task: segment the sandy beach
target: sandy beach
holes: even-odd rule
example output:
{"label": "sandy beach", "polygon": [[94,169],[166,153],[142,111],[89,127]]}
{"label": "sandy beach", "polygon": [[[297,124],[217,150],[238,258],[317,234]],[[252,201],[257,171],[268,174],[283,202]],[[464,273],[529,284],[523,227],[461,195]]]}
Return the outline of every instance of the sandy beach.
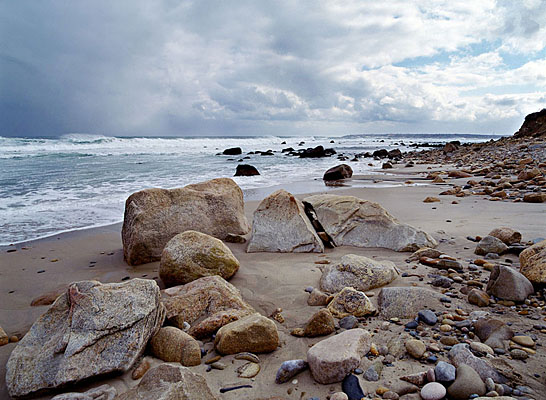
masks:
{"label": "sandy beach", "polygon": [[[293,253],[245,253],[246,244],[227,244],[242,266],[230,282],[240,290],[244,299],[262,315],[269,316],[276,308],[281,308],[285,323],[277,323],[281,345],[274,353],[260,355],[261,372],[251,380],[238,378],[235,369],[244,362],[227,355],[221,359],[228,368],[207,372],[205,363],[191,369],[204,375],[213,392],[223,399],[255,399],[276,396],[288,399],[326,398],[331,394],[341,390],[341,384],[320,385],[311,378],[308,370],[296,376],[297,383],[274,384],[275,373],[284,360],[304,358],[309,347],[325,338],[303,338],[291,336],[289,331],[302,326],[320,308],[308,306],[305,288],[309,286],[317,287],[321,274],[320,265],[314,262],[326,260],[335,264],[345,254],[363,255],[373,259],[393,261],[401,272],[409,272],[411,276],[398,278],[388,286],[416,286],[431,287],[427,275],[435,270],[422,264],[405,262],[410,254],[386,249],[344,246],[326,250],[325,254]],[[163,287],[158,275],[158,262],[131,267],[124,262],[120,235],[121,225],[117,224],[101,228],[71,232],[41,240],[0,248],[0,324],[8,334],[22,337],[48,306],[30,307],[31,301],[42,294],[60,292],[71,282],[83,280],[97,280],[104,283],[117,282],[138,277],[155,280]],[[449,184],[432,184],[424,178],[430,170],[427,165],[419,165],[412,169],[400,167],[368,176],[355,176],[343,187],[331,193],[352,195],[379,203],[399,220],[429,232],[439,243],[438,250],[457,258],[465,265],[478,257],[473,254],[475,246],[466,236],[483,236],[498,226],[507,226],[522,232],[524,242],[544,236],[544,204],[504,201],[491,202],[480,196],[457,198],[458,204],[452,204],[454,196],[441,196],[441,202],[423,203],[427,196],[436,196],[453,182],[462,183],[467,179],[450,180]],[[546,354],[538,346],[537,353],[525,361],[512,360],[508,361],[521,376],[522,382],[535,391],[535,399],[544,398]],[[399,376],[422,371],[428,367],[426,363],[404,358],[385,368],[378,382],[360,381],[365,392],[374,393],[379,386],[396,387],[400,384]],[[545,319],[544,314],[535,309],[529,316],[538,314],[539,322],[520,316],[515,308],[497,306],[488,310],[497,312],[499,318],[512,322],[513,331],[536,335],[538,344],[545,342],[546,335],[532,327]],[[394,338],[409,338],[402,324],[390,323],[387,328],[380,317],[367,317],[361,325],[372,333],[374,343],[385,344]],[[131,380],[130,372],[120,376],[104,378],[66,389],[80,392],[104,383],[112,384],[120,394],[139,382]],[[16,343],[0,346],[0,398],[9,398],[5,382],[5,364]],[[468,303],[465,296],[454,290],[459,295],[440,312],[461,308],[469,312],[480,308]],[[219,394],[220,387],[249,383],[253,387]],[[245,212],[250,222],[259,201],[245,202]],[[514,255],[502,255],[502,259],[517,265],[519,259]],[[361,363],[363,371],[374,362],[373,356]],[[490,272],[483,270],[479,272],[482,282],[486,283]],[[378,289],[374,289],[371,300],[376,306]],[[438,353],[440,359],[446,359],[446,351]],[[38,398],[48,399],[59,391]],[[350,187],[368,183],[371,187]],[[431,166],[436,171],[447,166]],[[156,365],[161,362],[148,356]],[[203,358],[214,356],[214,350]],[[396,186],[386,187],[385,182]]]}

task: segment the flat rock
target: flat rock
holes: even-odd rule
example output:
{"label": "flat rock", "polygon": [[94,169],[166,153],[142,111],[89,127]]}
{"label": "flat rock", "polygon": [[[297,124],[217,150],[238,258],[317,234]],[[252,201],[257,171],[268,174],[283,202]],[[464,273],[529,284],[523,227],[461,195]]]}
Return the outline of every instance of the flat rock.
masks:
{"label": "flat rock", "polygon": [[249,232],[250,228],[244,213],[243,193],[237,184],[229,178],[220,178],[175,189],[147,189],[132,194],[126,201],[122,235],[124,258],[129,265],[136,265],[160,260],[162,252],[167,242],[177,234],[190,230],[202,232],[223,240],[229,233],[243,235]]}
{"label": "flat rock", "polygon": [[114,399],[117,394],[117,390],[109,385],[105,384],[100,386],[81,393],[77,392],[73,392],[65,393],[58,395],[54,396],[51,400],[110,400]]}
{"label": "flat rock", "polygon": [[440,251],[432,248],[425,247],[416,251],[410,255],[407,260],[410,261],[417,261],[422,257],[432,258],[435,259],[444,254]]}
{"label": "flat rock", "polygon": [[182,330],[185,322],[190,324],[189,334],[197,338],[203,338],[211,335],[224,325],[237,320],[245,316],[255,313],[253,308],[243,300],[238,289],[219,276],[211,276],[198,279],[182,286],[177,286],[164,290],[162,301],[167,311],[167,317],[171,323]]}
{"label": "flat rock", "polygon": [[328,384],[342,381],[351,371],[359,366],[361,361],[362,357],[366,355],[370,349],[371,343],[371,336],[368,331],[359,328],[348,330],[319,342],[309,349],[307,353],[307,359],[313,378],[318,382],[322,384]]}
{"label": "flat rock", "polygon": [[339,263],[335,265],[329,265],[324,268],[320,281],[320,286],[323,291],[333,293],[341,291],[344,287],[351,287],[360,291],[365,291],[383,286],[395,280],[399,275],[394,263],[390,261],[378,261],[362,256],[349,254],[342,257]]}
{"label": "flat rock", "polygon": [[273,321],[259,314],[253,314],[233,322],[229,323],[218,330],[215,340],[215,350],[221,354],[234,354],[242,352],[263,353],[273,352],[279,345],[279,338],[276,325]]}
{"label": "flat rock", "polygon": [[[481,378],[483,380],[490,378],[497,383],[506,383],[507,379],[488,363],[483,359],[473,355],[466,344],[461,343],[453,346],[451,350],[449,351],[448,356],[452,364],[458,368],[462,365],[466,365],[472,368]],[[474,391],[468,394],[476,393]],[[485,393],[477,393],[479,394],[484,394]]]}
{"label": "flat rock", "polygon": [[293,377],[308,368],[308,362],[302,359],[297,359],[293,360],[284,361],[277,372],[275,381],[278,385],[289,381]]}
{"label": "flat rock", "polygon": [[450,398],[457,400],[467,400],[471,394],[484,395],[486,392],[486,387],[479,374],[470,366],[465,364],[462,364],[457,367],[457,376],[453,384],[449,386],[448,391]]}
{"label": "flat rock", "polygon": [[176,327],[168,326],[160,329],[156,335],[154,335],[150,341],[150,348],[153,355],[162,360],[168,362],[178,362],[184,366],[193,366],[201,364],[201,352],[199,344],[194,338]]}
{"label": "flat rock", "polygon": [[240,264],[231,251],[222,241],[211,236],[197,231],[187,231],[174,236],[167,244],[162,253],[159,269],[159,274],[161,279],[167,287],[185,284],[205,276],[218,275],[225,279],[231,278],[239,268]]}
{"label": "flat rock", "polygon": [[46,312],[34,324],[13,350],[7,363],[6,382],[10,395],[14,397],[28,395],[40,390],[54,388],[95,376],[115,372],[124,372],[130,369],[142,353],[148,341],[160,328],[165,317],[165,311],[160,302],[160,291],[154,280],[134,279],[123,283],[102,284],[96,281],[84,281],[71,284],[65,294],[60,296]]}
{"label": "flat rock", "polygon": [[524,250],[519,254],[520,266],[520,272],[529,279],[532,283],[541,284],[546,283],[546,240],[543,240]]}
{"label": "flat rock", "polygon": [[383,207],[376,203],[360,199],[356,197],[325,194],[312,196],[305,198],[314,208],[321,223],[325,230],[333,239],[337,245],[349,245],[359,247],[380,247],[387,248],[397,251],[415,251],[423,247],[436,247],[437,243],[430,235],[409,225],[400,222],[386,211]]}
{"label": "flat rock", "polygon": [[302,202],[286,191],[282,189],[273,193],[262,201],[254,213],[251,237],[248,244],[247,252],[324,252],[324,244],[317,234],[305,212]]}
{"label": "flat rock", "polygon": [[189,368],[181,366],[177,366],[169,364],[163,364],[151,369],[144,375],[139,384],[128,391],[116,397],[115,400],[187,400],[214,400],[218,399],[212,392],[208,386],[205,379],[202,375],[192,372]]}
{"label": "flat rock", "polygon": [[496,264],[491,272],[486,291],[490,294],[500,299],[521,302],[525,301],[530,294],[534,293],[534,289],[532,283],[522,274],[516,270],[510,267]]}
{"label": "flat rock", "polygon": [[493,236],[486,236],[481,239],[477,246],[475,250],[475,254],[480,255],[485,255],[489,253],[499,254],[503,254],[508,250],[508,246],[499,239]]}
{"label": "flat rock", "polygon": [[358,317],[375,314],[376,313],[376,309],[364,292],[358,291],[350,287],[346,287],[342,291],[335,295],[333,299],[329,304],[327,308],[335,318],[343,318],[351,315]]}
{"label": "flat rock", "polygon": [[516,243],[520,243],[522,238],[521,233],[510,228],[506,227],[500,227],[492,230],[487,236],[492,236],[497,238],[507,245],[510,245]]}
{"label": "flat rock", "polygon": [[417,313],[421,310],[428,307],[441,309],[440,294],[430,289],[416,287],[383,287],[379,294],[378,303],[381,316],[386,319],[395,318],[414,318]]}

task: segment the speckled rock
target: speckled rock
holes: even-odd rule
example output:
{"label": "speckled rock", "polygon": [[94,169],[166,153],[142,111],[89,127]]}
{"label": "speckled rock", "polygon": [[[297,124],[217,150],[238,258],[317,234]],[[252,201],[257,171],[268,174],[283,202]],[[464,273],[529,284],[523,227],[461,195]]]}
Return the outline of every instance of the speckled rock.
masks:
{"label": "speckled rock", "polygon": [[417,287],[386,287],[381,289],[378,300],[380,314],[383,318],[388,319],[395,317],[400,318],[414,318],[419,311],[426,308],[443,308],[439,300],[441,296],[438,292],[429,289]]}
{"label": "speckled rock", "polygon": [[475,250],[475,254],[480,255],[485,255],[489,253],[499,254],[503,254],[508,250],[508,246],[499,239],[493,236],[485,236],[478,244]]}
{"label": "speckled rock", "polygon": [[309,337],[314,337],[319,336],[328,335],[334,332],[335,328],[334,319],[331,313],[328,309],[321,309],[313,315],[310,319],[306,324],[304,330],[304,336]]}
{"label": "speckled rock", "polygon": [[[148,341],[162,325],[166,313],[160,302],[159,288],[154,280],[134,279],[126,282],[105,284],[95,281],[84,281],[71,284],[65,294],[60,296],[46,312],[34,323],[29,331],[19,342],[11,354],[6,367],[6,383],[10,395],[14,397],[27,395],[43,389],[54,388],[90,377],[115,372],[123,372],[130,369],[142,353]],[[56,373],[43,373],[52,371]]]}
{"label": "speckled rock", "polygon": [[334,296],[333,300],[329,303],[328,308],[332,315],[338,318],[342,318],[351,315],[358,317],[375,314],[377,311],[367,296],[362,292],[349,287],[347,287]]}
{"label": "speckled rock", "polygon": [[275,381],[277,384],[281,384],[287,382],[292,378],[304,370],[308,368],[308,364],[305,360],[301,359],[292,360],[284,361],[277,372]]}
{"label": "speckled rock", "polygon": [[534,293],[534,289],[532,283],[522,274],[516,270],[510,267],[502,265],[495,265],[492,270],[490,276],[486,289],[487,293],[504,300],[509,300],[519,302],[523,302],[530,294]]}
{"label": "speckled rock", "polygon": [[318,382],[324,384],[328,384],[342,381],[345,376],[351,371],[360,365],[361,358],[367,354],[370,349],[371,343],[371,336],[368,331],[359,328],[348,330],[319,342],[309,349],[307,355],[307,359],[313,378]]}
{"label": "speckled rock", "polygon": [[254,309],[242,299],[239,290],[219,276],[202,277],[185,285],[170,288],[163,291],[163,302],[167,311],[167,317],[171,323],[182,330],[186,321],[191,327],[188,333],[197,338],[203,338],[211,335],[224,325],[254,313]]}
{"label": "speckled rock", "polygon": [[181,366],[177,366],[169,364],[162,364],[149,370],[143,377],[139,384],[128,391],[116,397],[115,400],[148,400],[152,399],[157,400],[216,400],[218,399],[211,391],[206,382],[205,378],[199,374],[192,372],[189,368]]}
{"label": "speckled rock", "polygon": [[160,329],[158,333],[151,338],[150,343],[150,348],[153,355],[162,360],[168,362],[179,362],[184,366],[193,366],[201,364],[201,353],[199,344],[194,338],[176,327],[168,326]]}
{"label": "speckled rock", "polygon": [[457,367],[456,378],[453,384],[449,386],[448,393],[451,399],[458,400],[467,400],[471,394],[484,395],[486,392],[486,387],[479,374],[470,366],[465,364],[462,364]]}
{"label": "speckled rock", "polygon": [[303,203],[285,190],[281,189],[266,197],[254,212],[251,237],[248,244],[247,252],[323,252],[325,247],[305,213]]}
{"label": "speckled rock", "polygon": [[414,358],[419,359],[422,357],[426,350],[426,346],[422,341],[415,339],[411,339],[407,341],[406,340],[405,346],[408,353],[409,354]]}
{"label": "speckled rock", "polygon": [[521,242],[522,237],[521,233],[510,228],[506,227],[499,227],[501,228],[496,228],[491,231],[487,236],[492,236],[497,238],[507,245],[511,245],[512,244]]}
{"label": "speckled rock", "polygon": [[219,329],[216,335],[215,342],[215,349],[221,354],[235,354],[241,352],[266,353],[274,351],[279,345],[279,338],[276,325],[272,320],[258,314],[253,314],[236,321],[228,324]]}
{"label": "speckled rock", "polygon": [[529,279],[532,283],[541,284],[546,283],[546,240],[537,243],[521,252],[519,256],[520,262],[520,272]]}
{"label": "speckled rock", "polygon": [[205,233],[223,240],[228,234],[239,234],[243,235],[249,232],[250,228],[244,213],[243,192],[231,178],[220,178],[175,189],[147,189],[132,194],[126,201],[122,235],[124,257],[128,264],[136,265],[160,260],[162,252],[168,241],[176,235],[188,230],[193,230]]}
{"label": "speckled rock", "polygon": [[100,386],[81,393],[77,392],[72,392],[60,394],[55,396],[50,399],[52,400],[110,400],[114,399],[117,394],[117,390],[113,387],[109,385],[105,384]]}
{"label": "speckled rock", "polygon": [[436,382],[432,382],[426,384],[421,390],[420,395],[423,400],[438,400],[443,399],[446,394],[446,388],[441,384]]}
{"label": "speckled rock", "polygon": [[341,291],[346,287],[351,287],[360,291],[365,291],[386,285],[396,279],[399,275],[393,262],[389,261],[378,261],[362,256],[351,254],[344,255],[338,264],[326,266],[323,270],[322,276],[320,280],[320,286],[323,291],[333,293]]}
{"label": "speckled rock", "polygon": [[229,279],[236,273],[239,268],[239,262],[228,247],[220,240],[206,234],[195,231],[186,231],[175,236],[167,243],[163,251],[159,268],[159,274],[161,279],[167,287],[172,286],[185,284],[205,276],[218,275],[225,279]]}
{"label": "speckled rock", "polygon": [[398,251],[415,251],[423,247],[436,247],[437,243],[430,235],[409,225],[401,223],[391,215],[379,204],[350,196],[342,196],[326,194],[307,197],[305,201],[312,204],[322,225],[327,233],[331,236],[337,245],[347,245],[359,247],[383,247]]}

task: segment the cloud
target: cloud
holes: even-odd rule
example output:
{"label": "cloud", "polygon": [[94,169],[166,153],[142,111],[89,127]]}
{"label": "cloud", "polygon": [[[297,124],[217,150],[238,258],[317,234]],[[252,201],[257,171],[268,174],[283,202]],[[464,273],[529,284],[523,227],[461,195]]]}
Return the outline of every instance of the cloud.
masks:
{"label": "cloud", "polygon": [[1,135],[51,135],[75,132],[127,135],[268,134],[322,133],[337,134],[371,131],[475,131],[513,133],[525,114],[542,108],[546,91],[546,0],[458,2],[438,0],[376,2],[372,1],[293,2],[133,0],[108,1],[100,0],[90,3],[45,0],[38,2],[0,2],[0,34],[5,39],[0,46],[0,118],[3,122]]}

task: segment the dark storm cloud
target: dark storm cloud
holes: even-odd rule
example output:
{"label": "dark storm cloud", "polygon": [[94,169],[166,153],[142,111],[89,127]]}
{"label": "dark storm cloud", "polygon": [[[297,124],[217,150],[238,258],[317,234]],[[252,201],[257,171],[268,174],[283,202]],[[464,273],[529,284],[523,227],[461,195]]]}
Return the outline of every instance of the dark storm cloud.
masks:
{"label": "dark storm cloud", "polygon": [[[321,130],[327,134],[331,128],[417,130],[437,129],[443,120],[446,132],[468,126],[469,121],[485,127],[509,109],[511,119],[520,112],[534,109],[546,83],[539,73],[545,60],[532,56],[544,48],[544,1],[530,1],[525,6],[508,2],[485,1],[478,4],[454,4],[440,0],[423,2],[389,1],[297,2],[133,0],[79,2],[64,0],[0,1],[0,135],[56,135],[73,132],[121,135],[281,134]],[[515,97],[471,97],[460,93],[476,89],[486,93],[489,86],[518,85],[523,76],[538,89]],[[515,74],[499,62],[498,51],[514,51],[529,62]],[[417,57],[430,57],[429,64],[396,68],[392,64]],[[497,43],[498,48],[484,46],[484,54],[468,56],[468,45],[475,43]],[[506,107],[492,113],[488,107]],[[448,51],[450,57],[434,58]]]}

